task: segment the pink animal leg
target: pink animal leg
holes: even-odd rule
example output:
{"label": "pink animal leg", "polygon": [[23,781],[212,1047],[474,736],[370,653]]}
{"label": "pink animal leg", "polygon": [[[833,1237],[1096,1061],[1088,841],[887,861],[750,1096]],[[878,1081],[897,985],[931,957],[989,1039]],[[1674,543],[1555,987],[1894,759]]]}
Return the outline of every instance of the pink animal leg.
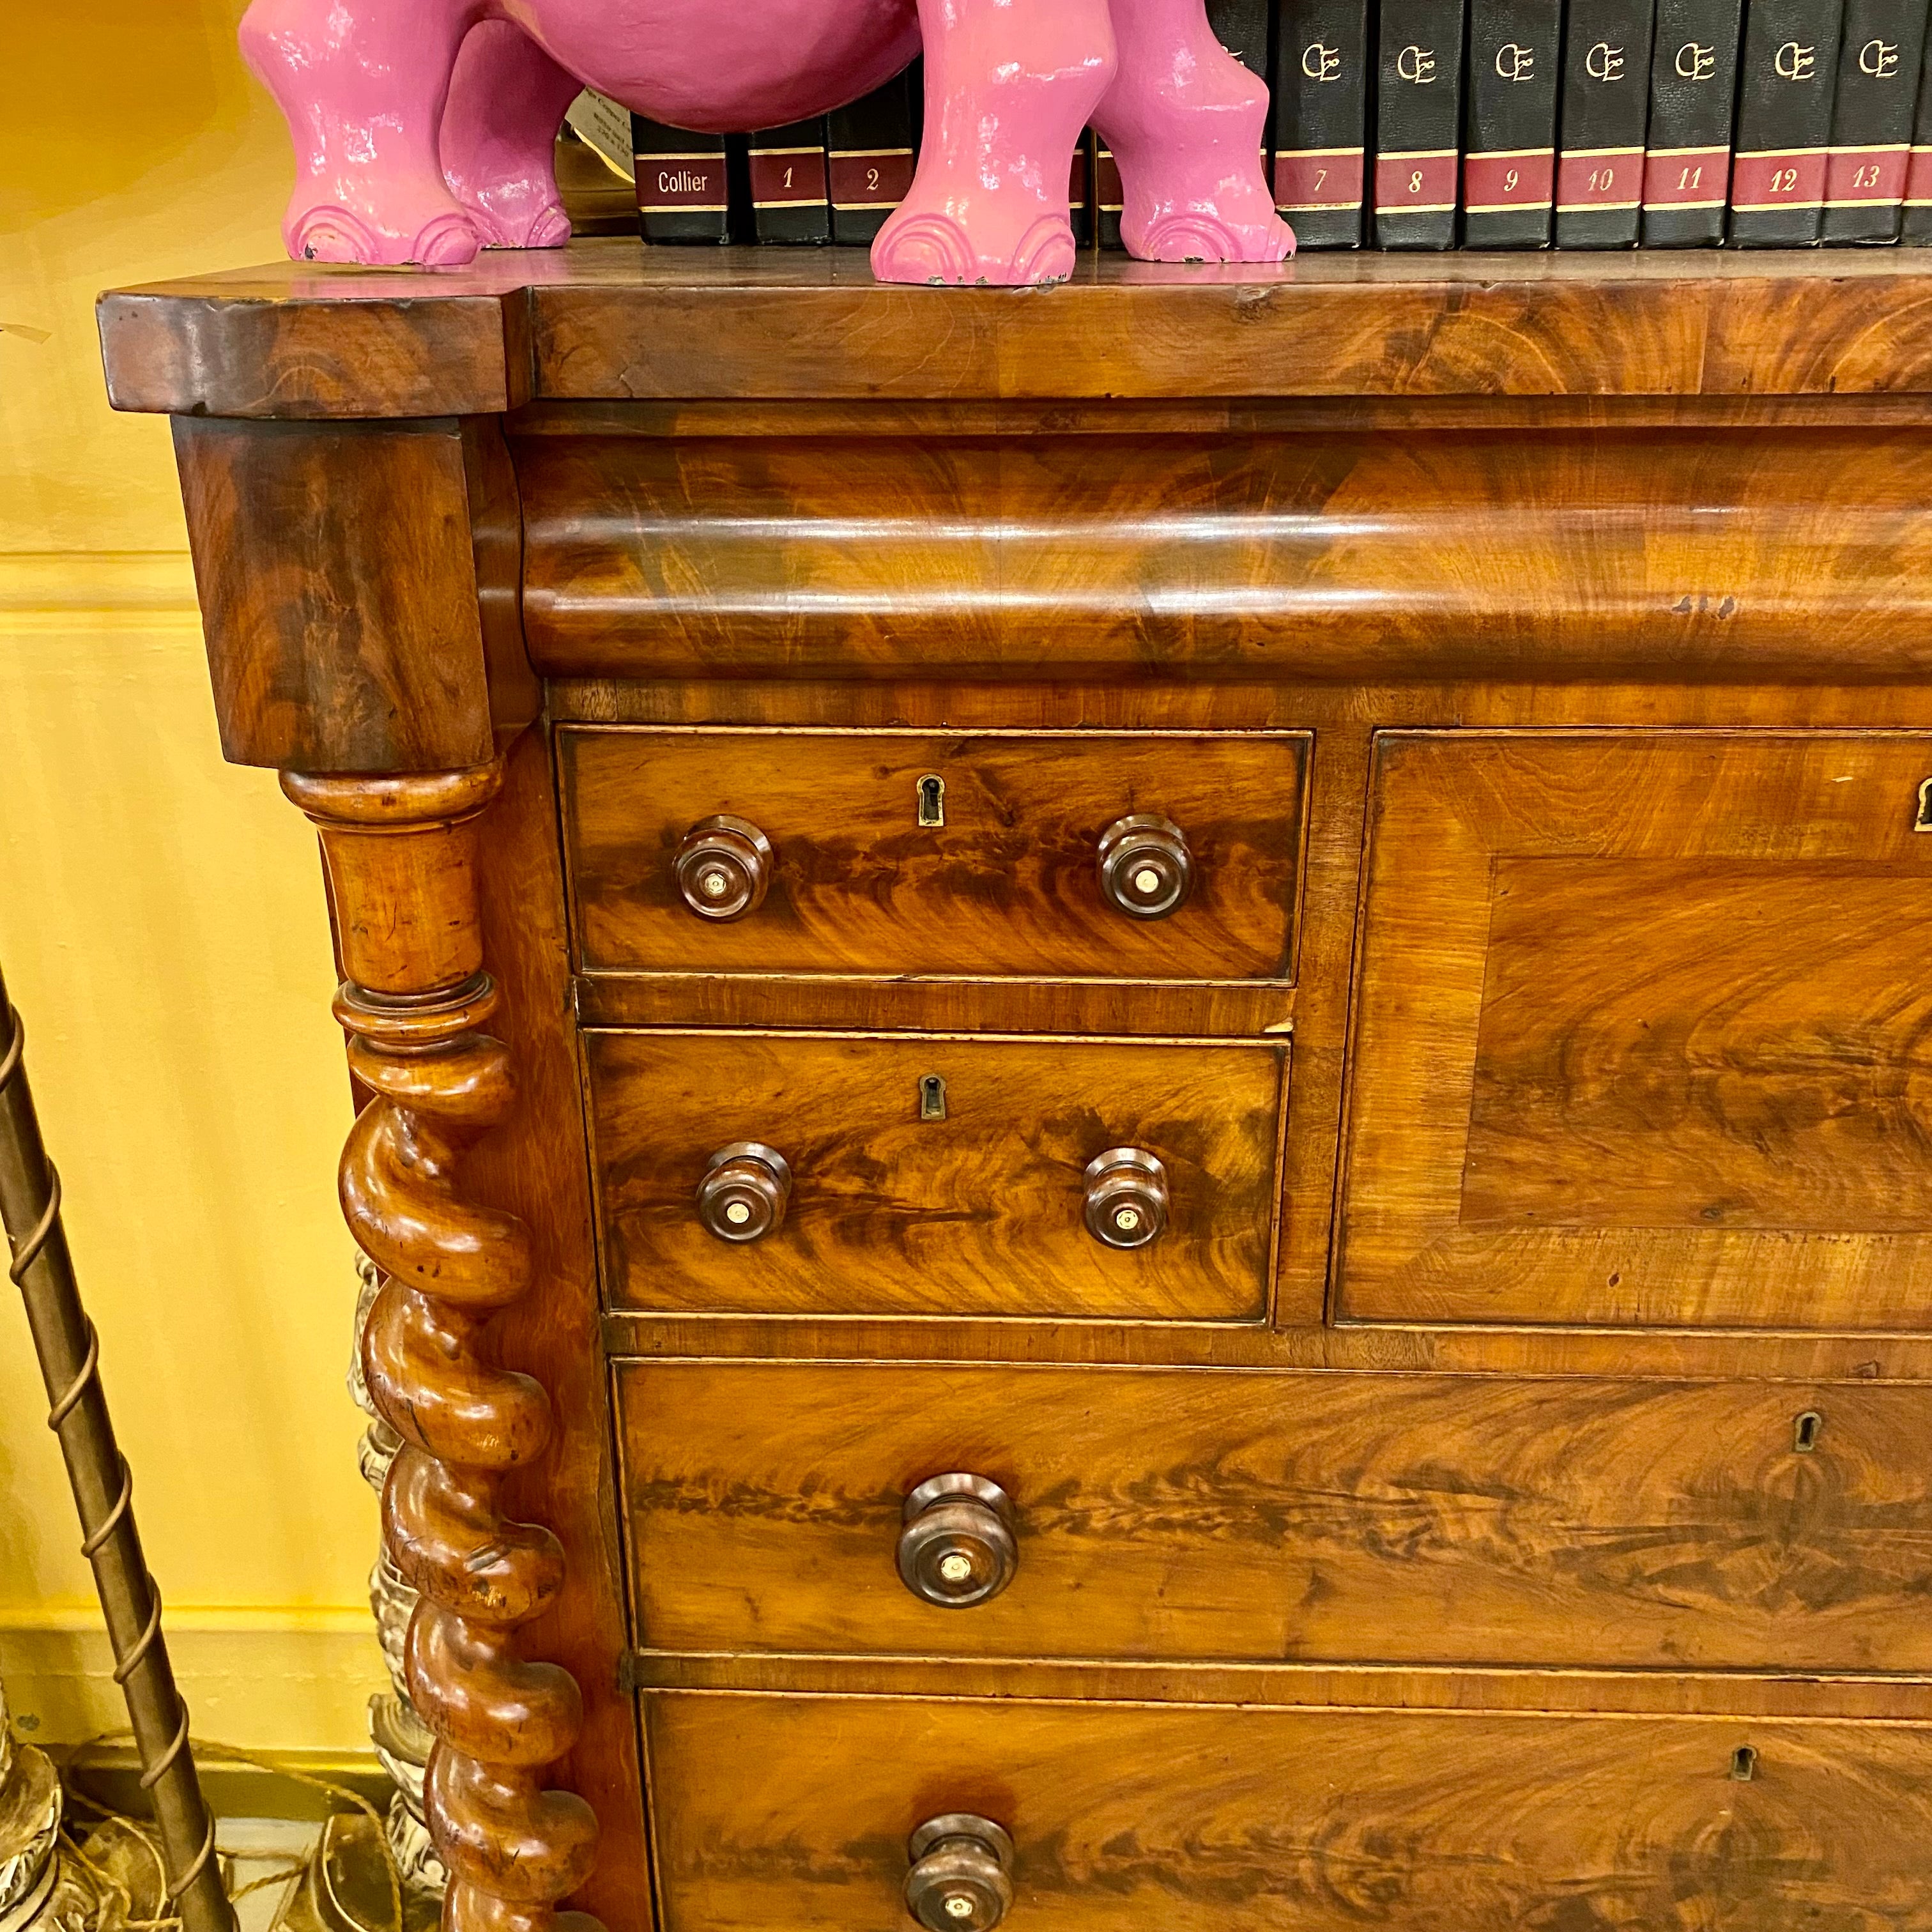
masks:
{"label": "pink animal leg", "polygon": [[1119,57],[1116,81],[1095,112],[1095,124],[1119,163],[1124,187],[1123,238],[1129,251],[1143,260],[1274,262],[1293,253],[1293,233],[1276,214],[1259,155],[1268,97],[1264,84],[1219,44],[1207,22],[1203,0],[1112,0]]}
{"label": "pink animal leg", "polygon": [[918,0],[925,57],[925,136],[913,189],[874,242],[872,263],[880,280],[900,282],[1022,285],[1063,280],[1072,272],[1076,254],[1069,217],[1069,190],[1074,144],[1114,74],[1114,44],[1107,0]]}
{"label": "pink animal leg", "polygon": [[297,180],[283,230],[289,254],[298,259],[386,264],[460,265],[475,256],[480,238],[470,217],[450,194],[440,166],[437,139],[452,74],[464,37],[482,11],[484,0],[254,0],[240,26],[241,48],[250,66],[274,96],[289,124],[296,152]]}
{"label": "pink animal leg", "polygon": [[559,199],[554,176],[555,142],[559,125],[582,85],[508,21],[488,19],[472,27],[459,52],[441,124],[440,149],[443,172],[450,189],[468,212],[485,248],[548,248],[568,241],[571,224]]}

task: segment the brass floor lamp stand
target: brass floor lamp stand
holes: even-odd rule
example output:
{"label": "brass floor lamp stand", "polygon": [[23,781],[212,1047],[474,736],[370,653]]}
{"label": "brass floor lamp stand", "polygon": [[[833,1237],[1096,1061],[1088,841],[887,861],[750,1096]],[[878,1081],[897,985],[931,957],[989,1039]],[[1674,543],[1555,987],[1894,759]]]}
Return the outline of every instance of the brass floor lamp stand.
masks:
{"label": "brass floor lamp stand", "polygon": [[214,1821],[202,1797],[189,1746],[188,1714],[176,1688],[160,1629],[161,1602],[143,1558],[131,1505],[132,1475],[116,1442],[98,1376],[99,1339],[82,1305],[61,1221],[59,1178],[46,1156],[23,1066],[24,1030],[0,978],[0,1214],[13,1255],[9,1276],[21,1291],[51,1407],[48,1421],[58,1435],[82,1528],[82,1551],[91,1564],[142,1769],[141,1787],[150,1795],[168,1876],[165,1898],[187,1932],[234,1932],[235,1921],[215,1857]]}

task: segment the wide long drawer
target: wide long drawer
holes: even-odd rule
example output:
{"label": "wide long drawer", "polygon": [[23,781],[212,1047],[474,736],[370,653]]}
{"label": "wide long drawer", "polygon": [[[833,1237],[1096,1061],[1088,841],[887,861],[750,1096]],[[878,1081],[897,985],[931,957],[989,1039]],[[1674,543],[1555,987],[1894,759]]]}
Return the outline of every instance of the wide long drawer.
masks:
{"label": "wide long drawer", "polygon": [[[1932,1672],[1932,1388],[1664,1384],[1396,1375],[1006,1366],[626,1361],[615,1376],[638,1641],[659,1650],[1900,1672]],[[970,1607],[934,1607],[900,1580],[906,1499],[932,1478],[976,1476],[1009,1499],[1015,1564],[1003,1591]],[[974,1520],[971,1502],[948,1504],[970,1558]]]}
{"label": "wide long drawer", "polygon": [[588,1030],[583,1035],[607,1281],[616,1305],[653,1311],[1259,1320],[1268,1304],[1286,1044]]}
{"label": "wide long drawer", "polygon": [[1932,1924],[1932,1733],[1906,1725],[1391,1712],[1042,1706],[1026,1702],[659,1694],[645,1700],[664,1932],[905,1932],[910,1836],[934,1816],[982,1819],[1011,1838],[1010,1932],[1480,1932],[1530,1927],[1550,1932],[1922,1932]]}

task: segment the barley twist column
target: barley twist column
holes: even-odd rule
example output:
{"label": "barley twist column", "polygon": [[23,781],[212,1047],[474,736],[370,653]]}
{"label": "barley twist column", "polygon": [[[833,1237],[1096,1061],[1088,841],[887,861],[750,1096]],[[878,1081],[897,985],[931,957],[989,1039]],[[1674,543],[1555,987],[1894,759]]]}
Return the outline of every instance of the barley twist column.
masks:
{"label": "barley twist column", "polygon": [[335,1000],[356,1077],[375,1096],[352,1127],[340,1163],[340,1196],[351,1232],[385,1279],[364,1329],[362,1364],[371,1400],[402,1441],[384,1488],[384,1534],[398,1571],[422,1595],[406,1640],[411,1700],[437,1741],[424,1780],[428,1821],[449,1878],[442,1915],[446,1932],[548,1932],[594,1859],[596,1822],[582,1798],[545,1787],[544,1771],[571,1748],[581,1722],[580,1693],[567,1671],[521,1657],[518,1630],[543,1612],[562,1585],[562,1552],[549,1530],[504,1518],[498,1497],[506,1474],[543,1454],[551,1430],[548,1400],[539,1384],[498,1364],[488,1334],[491,1317],[526,1293],[532,1272],[527,1232],[519,1220],[467,1198],[458,1174],[464,1147],[506,1118],[514,1098],[508,1051],[484,1030],[499,998],[482,963],[474,868],[476,821],[500,784],[500,767],[384,778],[284,775],[284,789],[321,829],[346,978]]}

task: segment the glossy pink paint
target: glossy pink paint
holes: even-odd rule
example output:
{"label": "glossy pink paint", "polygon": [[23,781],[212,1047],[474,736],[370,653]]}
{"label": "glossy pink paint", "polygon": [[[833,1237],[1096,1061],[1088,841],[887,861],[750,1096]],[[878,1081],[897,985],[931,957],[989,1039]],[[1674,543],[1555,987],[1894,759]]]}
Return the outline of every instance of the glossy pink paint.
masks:
{"label": "glossy pink paint", "polygon": [[669,124],[714,132],[772,126],[812,116],[868,92],[926,52],[925,136],[914,189],[874,245],[874,272],[889,281],[1025,284],[1064,278],[1074,266],[1067,193],[1073,145],[1090,120],[1117,156],[1124,185],[1124,238],[1131,254],[1153,260],[1279,261],[1293,250],[1292,235],[1275,213],[1259,158],[1266,89],[1214,40],[1201,0],[800,0],[759,8],[721,0],[253,0],[240,30],[244,55],[282,106],[295,142],[298,174],[284,238],[298,260],[455,266],[484,247],[550,247],[568,238],[550,165],[554,135],[568,104],[585,84]]}

